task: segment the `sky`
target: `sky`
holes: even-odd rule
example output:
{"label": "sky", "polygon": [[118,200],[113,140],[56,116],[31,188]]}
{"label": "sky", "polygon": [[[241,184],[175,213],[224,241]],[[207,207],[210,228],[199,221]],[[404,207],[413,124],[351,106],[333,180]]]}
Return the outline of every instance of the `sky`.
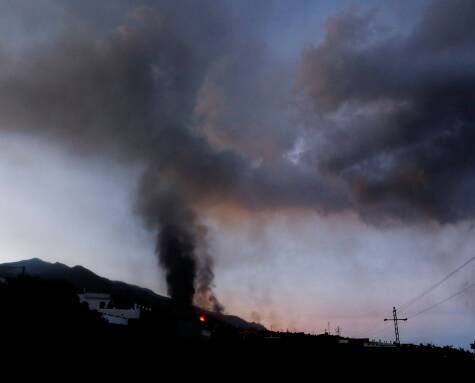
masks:
{"label": "sky", "polygon": [[[3,1],[0,9],[0,262],[36,258],[73,265],[80,264],[106,277],[149,287],[159,293],[233,313],[275,329],[319,333],[339,326],[343,335],[392,340],[393,328],[383,319],[474,255],[475,171],[474,144],[475,54],[474,5],[469,0],[396,2],[386,1],[202,1],[69,1],[65,0]],[[420,316],[410,317],[474,282],[475,264],[471,264],[401,313],[410,319],[399,326],[402,342],[452,344],[466,348],[475,338],[475,292],[471,290]]]}

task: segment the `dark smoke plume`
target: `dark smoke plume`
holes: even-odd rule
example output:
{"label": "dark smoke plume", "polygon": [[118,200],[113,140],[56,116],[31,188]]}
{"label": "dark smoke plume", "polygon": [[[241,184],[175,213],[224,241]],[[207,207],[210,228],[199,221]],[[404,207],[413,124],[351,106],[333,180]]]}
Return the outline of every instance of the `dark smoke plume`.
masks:
{"label": "dark smoke plume", "polygon": [[167,15],[149,7],[132,10],[127,22],[122,24],[111,33],[94,35],[84,31],[71,31],[61,34],[50,41],[36,44],[19,52],[0,50],[0,122],[3,129],[60,141],[72,150],[83,154],[96,153],[114,157],[126,164],[138,163],[144,170],[137,196],[137,207],[151,228],[157,231],[157,253],[165,272],[170,296],[182,304],[191,304],[194,299],[203,303],[202,295],[207,296],[211,307],[221,307],[212,293],[213,274],[210,270],[211,263],[207,258],[201,259],[196,247],[201,246],[194,204],[212,189],[210,178],[217,193],[229,188],[235,167],[242,165],[233,155],[220,153],[211,149],[204,141],[191,133],[195,96],[205,76],[207,67],[216,59],[215,47],[207,42],[221,27],[220,14],[200,20],[201,27],[191,41],[178,30],[170,7],[165,7]]}
{"label": "dark smoke plume", "polygon": [[189,306],[194,303],[201,307],[220,312],[225,310],[212,291],[214,276],[212,269],[212,260],[207,251],[206,227],[198,223],[197,218],[186,200],[180,198],[179,189],[154,189],[159,184],[155,181],[151,185],[148,176],[144,175],[139,193],[140,210],[150,227],[157,230],[157,252],[159,256],[160,264],[164,268],[168,289],[168,293],[179,306]]}

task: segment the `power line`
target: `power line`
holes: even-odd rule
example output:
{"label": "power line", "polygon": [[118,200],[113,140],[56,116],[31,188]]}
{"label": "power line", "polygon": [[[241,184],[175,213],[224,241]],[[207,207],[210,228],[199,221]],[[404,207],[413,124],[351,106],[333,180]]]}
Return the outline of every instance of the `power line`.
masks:
{"label": "power line", "polygon": [[381,334],[381,333],[389,331],[389,328],[386,322],[381,325],[377,326],[371,331],[367,337],[371,339],[372,338],[376,338],[376,336]]}
{"label": "power line", "polygon": [[386,323],[381,323],[379,319],[378,321],[373,322],[371,326],[367,326],[362,330],[358,330],[356,333],[356,337],[365,337],[370,338],[375,337],[375,336],[383,331],[388,329],[388,327]]}
{"label": "power line", "polygon": [[475,260],[475,255],[468,260],[464,263],[448,274],[446,276],[436,283],[428,288],[420,294],[416,296],[416,297],[397,308],[397,311],[400,311],[406,309],[414,303],[425,296],[431,292],[436,288],[446,281],[459,271],[469,264],[470,263]]}
{"label": "power line", "polygon": [[455,293],[447,298],[428,307],[424,309],[409,317],[409,319],[411,319],[427,312],[435,308],[452,299],[464,293],[471,288],[475,287],[475,283],[474,283],[467,286],[463,289]]}

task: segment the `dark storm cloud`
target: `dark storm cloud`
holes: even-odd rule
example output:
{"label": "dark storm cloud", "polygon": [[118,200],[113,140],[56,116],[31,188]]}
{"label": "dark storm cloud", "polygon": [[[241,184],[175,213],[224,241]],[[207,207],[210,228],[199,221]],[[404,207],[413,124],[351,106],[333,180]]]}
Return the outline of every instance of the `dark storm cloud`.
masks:
{"label": "dark storm cloud", "polygon": [[421,20],[407,36],[378,37],[373,17],[346,11],[328,21],[326,38],[320,46],[307,49],[300,70],[300,86],[310,96],[315,111],[326,120],[323,134],[326,145],[313,159],[323,171],[341,175],[350,185],[354,202],[362,214],[370,220],[391,217],[417,219],[434,218],[443,222],[471,218],[475,212],[473,196],[475,191],[475,132],[474,128],[475,112],[475,32],[472,21],[475,14],[475,3],[469,0],[437,1],[430,4]]}
{"label": "dark storm cloud", "polygon": [[[4,49],[0,54],[0,120],[2,128],[58,139],[76,150],[113,155],[125,161],[136,160],[149,165],[148,173],[180,188],[186,199],[230,200],[254,207],[300,205],[300,200],[304,195],[303,207],[311,201],[318,202],[327,191],[321,181],[311,178],[306,170],[297,168],[281,157],[284,149],[290,147],[293,138],[284,140],[286,144],[274,145],[276,129],[267,119],[272,109],[278,120],[277,107],[268,106],[266,99],[271,99],[272,91],[256,96],[254,90],[264,61],[270,66],[270,59],[246,60],[240,57],[255,50],[246,51],[234,32],[229,32],[223,22],[218,23],[215,18],[226,20],[226,12],[208,14],[203,9],[197,14],[207,14],[204,18],[190,20],[186,27],[202,31],[191,36],[176,25],[177,19],[184,20],[183,14],[194,15],[194,9],[176,10],[179,15],[167,19],[158,9],[140,8],[132,11],[128,21],[118,26],[107,36],[92,34],[87,31],[60,34],[55,40],[34,46],[29,50],[16,54]],[[225,110],[239,110],[221,118],[219,126],[233,125],[232,134],[225,133],[228,144],[214,145],[206,134],[209,108],[197,115],[198,108],[208,96],[206,86],[210,81],[222,89],[231,99]],[[272,156],[273,162],[260,162],[257,151],[265,147],[264,136],[277,153]],[[261,144],[249,156],[244,147],[245,136],[251,145],[254,131],[260,129]],[[216,74],[223,61],[233,63],[225,66],[220,76]],[[262,105],[266,117],[260,118]],[[164,8],[169,14],[172,6]],[[208,41],[212,31],[213,41]],[[200,3],[200,10],[206,3]]]}

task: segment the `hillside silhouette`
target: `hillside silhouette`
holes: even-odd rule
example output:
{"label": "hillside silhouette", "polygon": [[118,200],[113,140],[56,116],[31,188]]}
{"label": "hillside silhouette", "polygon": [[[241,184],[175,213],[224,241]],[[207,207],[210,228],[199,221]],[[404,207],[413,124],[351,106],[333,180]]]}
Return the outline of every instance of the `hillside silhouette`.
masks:
{"label": "hillside silhouette", "polygon": [[[119,281],[113,281],[98,275],[83,266],[78,266],[70,267],[58,262],[52,263],[36,258],[14,262],[0,264],[0,276],[14,277],[22,274],[24,269],[25,276],[41,278],[41,280],[50,281],[59,281],[66,282],[74,289],[76,293],[86,292],[106,293],[111,295],[113,299],[115,307],[122,308],[128,308],[136,304],[152,309],[154,315],[159,313],[163,315],[168,315],[173,306],[173,302],[168,298],[155,293],[149,289],[126,283]],[[253,322],[249,322],[237,316],[217,313],[211,313],[205,310],[201,310],[227,325],[241,329],[265,330],[264,326]]]}

